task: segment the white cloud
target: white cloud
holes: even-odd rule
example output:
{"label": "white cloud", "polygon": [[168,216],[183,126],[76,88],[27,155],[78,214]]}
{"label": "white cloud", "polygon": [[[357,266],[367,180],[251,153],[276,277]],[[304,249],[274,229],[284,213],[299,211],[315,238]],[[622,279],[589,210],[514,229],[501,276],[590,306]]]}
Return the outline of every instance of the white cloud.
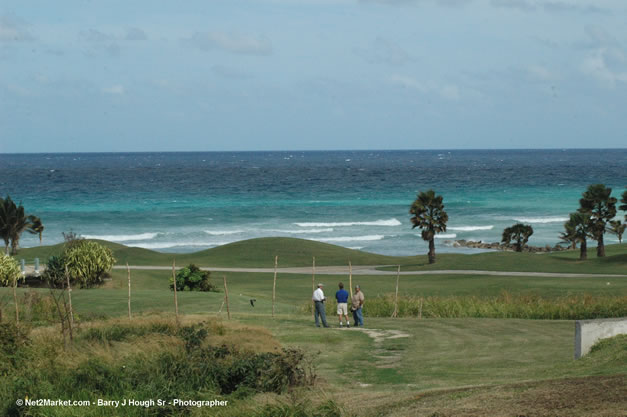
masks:
{"label": "white cloud", "polygon": [[355,50],[356,54],[362,57],[367,61],[371,63],[382,63],[393,66],[401,66],[411,61],[411,57],[409,55],[404,49],[394,42],[381,37],[377,37],[368,48]]}
{"label": "white cloud", "polygon": [[241,34],[219,32],[218,30],[211,32],[195,32],[192,37],[186,40],[190,42],[195,46],[202,50],[206,50],[219,49],[233,53],[239,54],[260,55],[269,55],[273,52],[272,43],[267,38],[259,36],[253,36]]}
{"label": "white cloud", "polygon": [[550,70],[545,67],[541,65],[531,65],[527,67],[527,71],[530,77],[535,80],[542,81],[548,81],[552,80],[556,78],[554,74]]}
{"label": "white cloud", "polygon": [[616,48],[608,47],[603,47],[598,49],[587,57],[583,62],[581,68],[584,73],[596,79],[602,83],[610,87],[614,87],[618,83],[627,83],[627,57],[624,52]]}
{"label": "white cloud", "polygon": [[29,41],[34,40],[24,21],[14,16],[2,15],[4,16],[0,16],[0,41]]}
{"label": "white cloud", "polygon": [[106,87],[102,88],[102,92],[106,94],[117,95],[121,95],[125,94],[125,90],[124,86],[120,85],[112,85],[114,86]]}
{"label": "white cloud", "polygon": [[135,41],[147,40],[147,36],[145,32],[140,28],[134,27],[130,27],[126,29],[126,33],[124,37],[124,40]]}
{"label": "white cloud", "polygon": [[422,94],[433,94],[443,99],[450,101],[457,101],[461,100],[461,96],[459,87],[453,84],[442,84],[431,82],[422,83],[412,77],[396,74],[388,77],[387,81],[393,85],[407,89],[414,90]]}

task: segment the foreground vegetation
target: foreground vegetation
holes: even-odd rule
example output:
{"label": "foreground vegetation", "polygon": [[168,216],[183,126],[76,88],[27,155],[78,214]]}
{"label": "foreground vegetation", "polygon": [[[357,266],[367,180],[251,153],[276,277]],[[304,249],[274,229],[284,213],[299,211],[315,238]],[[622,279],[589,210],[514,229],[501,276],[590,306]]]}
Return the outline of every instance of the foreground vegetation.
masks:
{"label": "foreground vegetation", "polygon": [[[391,317],[396,276],[352,276],[353,284],[360,284],[366,296],[364,329],[338,329],[332,301],[328,304],[330,329],[315,329],[309,311],[312,274],[278,274],[276,286],[275,318],[271,316],[273,273],[212,272],[211,279],[221,292],[179,291],[180,327],[176,324],[170,270],[132,270],[132,320],[119,318],[127,315],[128,287],[127,270],[114,269],[108,279],[96,287],[72,290],[75,326],[74,340],[65,346],[49,288],[16,288],[22,326],[19,332],[14,328],[13,288],[0,288],[0,308],[2,312],[0,416],[241,416],[447,416],[615,416],[627,408],[627,336],[604,341],[582,360],[573,360],[573,319],[627,315],[626,250],[620,245],[607,246],[607,257],[580,262],[575,251],[541,255],[500,252],[474,255],[439,255],[437,266],[429,266],[427,257],[390,258],[308,241],[281,238],[252,240],[233,244],[236,255],[219,248],[188,255],[176,255],[177,265],[222,266],[271,266],[276,253],[281,265],[309,266],[314,253],[318,265],[367,264],[403,264],[403,270],[456,269],[597,273],[591,277],[502,276],[441,274],[400,276],[398,319]],[[15,400],[27,396],[34,398],[90,399],[168,398],[229,400],[228,408],[173,407],[123,408],[16,407]],[[171,265],[172,256],[104,242],[119,264]],[[347,275],[318,275],[330,300],[339,281],[347,282]],[[223,275],[228,282],[231,320],[227,320]],[[24,250],[43,258],[54,246]]]}

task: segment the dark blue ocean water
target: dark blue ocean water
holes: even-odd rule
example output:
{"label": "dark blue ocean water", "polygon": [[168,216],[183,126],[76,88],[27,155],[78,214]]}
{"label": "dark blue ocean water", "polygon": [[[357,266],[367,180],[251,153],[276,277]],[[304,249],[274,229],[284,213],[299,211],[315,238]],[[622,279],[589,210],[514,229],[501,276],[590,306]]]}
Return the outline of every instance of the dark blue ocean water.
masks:
{"label": "dark blue ocean water", "polygon": [[[45,224],[44,244],[62,242],[62,232],[71,230],[84,236],[102,238],[126,244],[165,251],[193,251],[244,239],[263,236],[290,236],[317,240],[379,253],[394,254],[413,254],[426,248],[417,231],[411,231],[408,209],[418,191],[432,188],[442,195],[449,215],[449,230],[438,238],[439,251],[452,251],[450,240],[455,239],[499,240],[503,228],[519,220],[531,224],[535,231],[530,243],[541,245],[556,243],[564,221],[578,206],[578,199],[588,184],[603,183],[614,188],[617,197],[627,184],[627,149],[614,150],[364,151],[296,152],[130,153],[58,154],[0,154],[0,194],[22,201],[28,213],[39,215]],[[22,246],[38,245],[37,237],[24,234]]]}

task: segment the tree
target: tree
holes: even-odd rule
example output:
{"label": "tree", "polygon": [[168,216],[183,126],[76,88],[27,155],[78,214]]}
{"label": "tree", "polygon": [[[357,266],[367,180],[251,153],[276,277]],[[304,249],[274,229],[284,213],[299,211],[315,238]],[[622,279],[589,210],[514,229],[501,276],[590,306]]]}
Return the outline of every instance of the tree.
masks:
{"label": "tree", "polygon": [[[622,195],[621,200],[620,200],[622,204],[619,207],[620,210],[625,211],[627,212],[627,194],[627,190],[625,190]],[[624,217],[624,219],[627,223],[627,213],[626,213]]]}
{"label": "tree", "polygon": [[617,221],[610,221],[610,227],[609,231],[614,234],[616,234],[619,240],[619,243],[622,244],[622,235],[624,234],[626,227],[627,229],[627,224],[623,224],[620,220],[615,220]]}
{"label": "tree", "polygon": [[504,229],[502,236],[502,242],[508,244],[513,240],[516,243],[514,244],[516,252],[521,252],[528,241],[530,236],[533,234],[533,228],[529,225],[525,225],[521,223],[517,223],[510,227]]}
{"label": "tree", "polygon": [[575,228],[573,224],[568,220],[564,225],[564,232],[560,233],[560,238],[563,243],[567,243],[570,249],[576,249],[577,247],[578,240],[575,232]]}
{"label": "tree", "polygon": [[26,216],[24,208],[21,203],[18,206],[8,195],[5,199],[0,198],[0,236],[3,240],[5,245],[5,253],[9,255],[9,245],[11,249],[10,254],[16,255],[19,248],[19,241],[22,233],[26,231],[30,233],[39,235],[40,241],[41,242],[44,227],[41,221],[37,216],[31,215]]}
{"label": "tree", "polygon": [[446,224],[448,220],[448,214],[444,211],[443,196],[436,196],[434,191],[431,189],[425,192],[420,192],[410,208],[409,213],[414,215],[410,220],[412,224],[412,229],[418,227],[422,229],[421,235],[424,240],[429,242],[429,250],[428,255],[429,263],[432,264],[436,262],[434,240],[436,233],[446,232]]}
{"label": "tree", "polygon": [[101,283],[103,279],[111,269],[116,261],[110,249],[96,242],[87,240],[75,241],[72,246],[67,247],[62,256],[64,266],[67,267],[68,274],[72,280],[79,282],[82,287],[89,287]]}
{"label": "tree", "polygon": [[[179,270],[176,275],[176,287],[177,291],[182,291],[186,290],[193,291],[203,291],[218,292],[217,287],[210,282],[210,271],[203,271],[194,264],[191,264],[186,267]],[[174,289],[174,283],[172,278],[170,278],[170,289]]]}
{"label": "tree", "polygon": [[590,235],[590,216],[586,213],[576,212],[570,214],[570,218],[564,225],[567,232],[573,240],[574,244],[580,243],[580,260],[584,260],[587,259],[587,239]]}
{"label": "tree", "polygon": [[589,186],[580,199],[580,207],[579,211],[583,213],[589,213],[591,218],[591,226],[590,230],[592,238],[597,241],[597,257],[605,257],[604,237],[607,223],[615,217],[616,213],[616,207],[617,199],[611,196],[612,189],[602,184],[594,184]]}

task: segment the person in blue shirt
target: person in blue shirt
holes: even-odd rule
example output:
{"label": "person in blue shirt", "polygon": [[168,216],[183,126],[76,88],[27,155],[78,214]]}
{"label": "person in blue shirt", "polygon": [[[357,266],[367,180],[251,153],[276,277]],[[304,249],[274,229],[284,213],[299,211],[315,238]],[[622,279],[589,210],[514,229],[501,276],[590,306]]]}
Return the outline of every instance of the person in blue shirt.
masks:
{"label": "person in blue shirt", "polygon": [[350,323],[349,323],[347,303],[349,297],[349,293],[345,290],[342,281],[339,284],[339,289],[336,293],[337,309],[337,313],[339,317],[339,326],[343,328],[342,315],[344,315],[346,320],[346,328],[350,327]]}

